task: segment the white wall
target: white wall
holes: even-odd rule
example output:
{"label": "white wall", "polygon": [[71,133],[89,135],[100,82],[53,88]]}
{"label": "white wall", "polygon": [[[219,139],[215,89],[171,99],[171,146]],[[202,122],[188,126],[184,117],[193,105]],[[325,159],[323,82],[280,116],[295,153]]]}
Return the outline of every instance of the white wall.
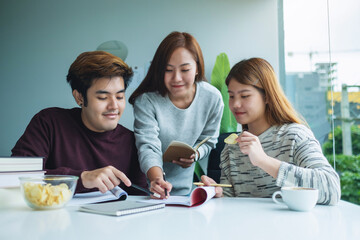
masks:
{"label": "white wall", "polygon": [[[277,9],[277,0],[184,0],[180,1],[142,0],[125,1],[115,0],[31,0],[18,0],[12,1],[0,0],[0,105],[1,109],[0,126],[0,156],[11,155],[11,149],[22,134],[33,115],[43,108],[56,106],[67,108],[76,106],[71,94],[71,90],[65,79],[69,66],[81,52],[94,50],[102,43],[109,40],[120,40],[128,46],[129,52],[126,62],[133,67],[137,66],[144,68],[152,58],[158,45],[164,37],[172,31],[185,31],[194,35],[202,48],[205,60],[206,77],[210,80],[211,72],[217,55],[222,52],[228,53],[231,65],[244,58],[257,56],[268,59],[278,73],[279,59]],[[132,107],[128,104],[120,123],[131,129],[133,124]],[[128,89],[127,96],[131,95],[132,89]]]}

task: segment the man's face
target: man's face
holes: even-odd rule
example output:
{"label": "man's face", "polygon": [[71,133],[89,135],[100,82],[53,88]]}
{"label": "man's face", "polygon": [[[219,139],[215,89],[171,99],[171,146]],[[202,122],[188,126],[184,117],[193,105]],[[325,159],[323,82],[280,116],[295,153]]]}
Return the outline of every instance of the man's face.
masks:
{"label": "man's face", "polygon": [[95,132],[102,132],[109,131],[115,129],[122,114],[125,108],[125,92],[124,81],[122,77],[117,76],[109,78],[110,77],[95,79],[93,82],[91,87],[87,90],[87,97],[88,103],[86,107],[82,105],[82,110],[81,114],[82,120],[85,126],[89,129]]}

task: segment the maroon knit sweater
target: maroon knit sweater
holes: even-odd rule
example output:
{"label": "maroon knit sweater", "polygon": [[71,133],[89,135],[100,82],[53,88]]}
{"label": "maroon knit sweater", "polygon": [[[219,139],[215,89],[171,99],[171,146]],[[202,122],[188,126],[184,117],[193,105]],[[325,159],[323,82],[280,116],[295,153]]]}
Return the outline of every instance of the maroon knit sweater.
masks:
{"label": "maroon knit sweater", "polygon": [[[33,117],[25,131],[12,150],[12,156],[39,156],[44,157],[44,170],[46,170],[46,174],[72,175],[79,176],[76,192],[86,192],[96,189],[85,189],[79,175],[85,170],[92,170],[111,165],[123,172],[134,183],[146,188],[147,186],[145,175],[140,170],[135,143],[135,138],[133,132],[126,128],[118,124],[116,129],[102,133],[94,132],[85,127],[81,119],[81,108],[68,109],[56,108],[49,108],[41,111]],[[130,194],[144,194],[133,188],[128,188],[123,184],[119,185]]]}

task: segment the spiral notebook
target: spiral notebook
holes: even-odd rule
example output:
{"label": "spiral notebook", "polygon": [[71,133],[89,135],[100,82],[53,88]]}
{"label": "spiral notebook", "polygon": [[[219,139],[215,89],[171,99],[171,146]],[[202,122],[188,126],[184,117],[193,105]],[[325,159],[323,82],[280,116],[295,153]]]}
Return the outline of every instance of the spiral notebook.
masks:
{"label": "spiral notebook", "polygon": [[125,200],[127,201],[120,201],[104,203],[85,205],[80,207],[79,210],[83,212],[87,212],[91,213],[107,215],[116,216],[122,216],[126,215],[139,213],[149,211],[160,209],[165,207],[165,203],[147,203],[131,201]]}

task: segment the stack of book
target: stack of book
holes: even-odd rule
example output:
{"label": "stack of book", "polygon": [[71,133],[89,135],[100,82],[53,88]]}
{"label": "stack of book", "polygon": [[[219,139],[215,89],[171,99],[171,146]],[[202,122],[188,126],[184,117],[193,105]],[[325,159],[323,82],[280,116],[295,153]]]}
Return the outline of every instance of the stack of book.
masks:
{"label": "stack of book", "polygon": [[19,177],[31,177],[40,176],[44,175],[45,171],[43,171],[43,157],[0,157],[0,188],[6,188],[19,187],[20,185]]}

